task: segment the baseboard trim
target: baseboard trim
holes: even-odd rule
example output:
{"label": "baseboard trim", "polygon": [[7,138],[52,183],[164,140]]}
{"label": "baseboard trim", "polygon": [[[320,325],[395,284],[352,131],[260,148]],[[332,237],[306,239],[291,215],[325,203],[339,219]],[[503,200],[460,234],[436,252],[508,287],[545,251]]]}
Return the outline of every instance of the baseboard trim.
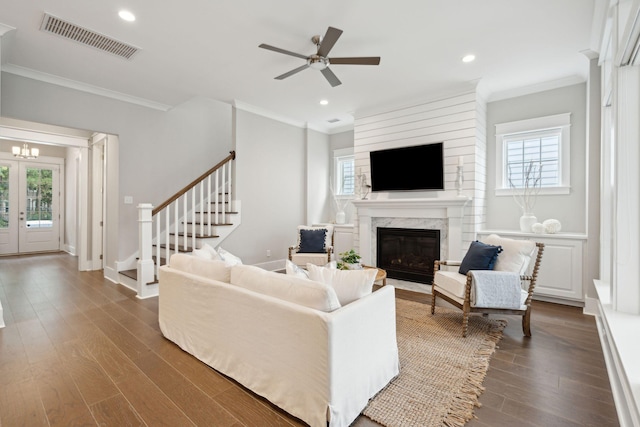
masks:
{"label": "baseboard trim", "polygon": [[119,273],[114,269],[110,267],[104,267],[104,277],[114,283],[120,283],[119,277]]}
{"label": "baseboard trim", "polygon": [[534,300],[564,305],[579,307],[584,307],[585,303],[581,301],[572,300],[549,296],[537,295],[534,292],[533,299]]}
{"label": "baseboard trim", "polygon": [[598,294],[598,313],[596,317],[597,326],[615,405],[621,427],[632,427],[640,425],[640,412],[638,408],[637,400],[640,400],[640,396],[634,396],[634,389],[631,383],[637,383],[636,374],[630,378],[627,370],[634,371],[631,367],[635,365],[638,357],[637,351],[634,350],[635,346],[628,344],[636,342],[638,328],[640,324],[640,316],[621,313],[613,310],[608,293],[609,285],[595,279],[596,290]]}
{"label": "baseboard trim", "polygon": [[598,300],[595,298],[589,297],[585,297],[585,305],[583,309],[583,314],[588,315],[597,316],[599,313]]}

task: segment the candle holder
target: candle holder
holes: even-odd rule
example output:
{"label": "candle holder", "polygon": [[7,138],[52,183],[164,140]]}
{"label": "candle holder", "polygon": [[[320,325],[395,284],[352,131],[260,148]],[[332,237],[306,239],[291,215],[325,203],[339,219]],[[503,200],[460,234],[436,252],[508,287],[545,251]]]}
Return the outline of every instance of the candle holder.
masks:
{"label": "candle holder", "polygon": [[462,190],[464,181],[463,174],[463,166],[458,164],[457,169],[457,175],[455,183],[455,185],[457,192],[457,196],[460,197],[464,197],[463,193],[462,195]]}

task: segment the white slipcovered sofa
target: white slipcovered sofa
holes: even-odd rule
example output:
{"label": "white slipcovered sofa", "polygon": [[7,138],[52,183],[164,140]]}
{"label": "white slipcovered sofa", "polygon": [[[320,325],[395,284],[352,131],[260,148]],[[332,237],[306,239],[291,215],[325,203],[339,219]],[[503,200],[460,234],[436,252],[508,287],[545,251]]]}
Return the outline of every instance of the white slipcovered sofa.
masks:
{"label": "white slipcovered sofa", "polygon": [[266,271],[254,266],[237,265],[230,267],[222,261],[203,260],[193,256],[179,254],[171,256],[170,264],[159,269],[159,323],[164,336],[205,363],[312,426],[348,426],[360,413],[371,398],[400,372],[396,337],[394,288],[388,285],[341,308],[334,290],[330,286],[289,275]]}

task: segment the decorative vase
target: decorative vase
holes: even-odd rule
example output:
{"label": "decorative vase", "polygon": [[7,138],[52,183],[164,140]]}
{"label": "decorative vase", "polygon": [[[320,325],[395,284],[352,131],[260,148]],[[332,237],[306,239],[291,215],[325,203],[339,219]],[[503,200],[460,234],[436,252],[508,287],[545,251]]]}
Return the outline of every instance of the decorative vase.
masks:
{"label": "decorative vase", "polygon": [[346,220],[346,215],[344,211],[339,211],[336,213],[335,220],[336,224],[345,224]]}
{"label": "decorative vase", "polygon": [[362,264],[358,262],[359,263],[344,263],[346,266],[348,270],[359,270],[363,269]]}
{"label": "decorative vase", "polygon": [[532,232],[532,225],[538,222],[536,217],[534,214],[530,213],[524,213],[520,218],[519,223],[521,232]]}

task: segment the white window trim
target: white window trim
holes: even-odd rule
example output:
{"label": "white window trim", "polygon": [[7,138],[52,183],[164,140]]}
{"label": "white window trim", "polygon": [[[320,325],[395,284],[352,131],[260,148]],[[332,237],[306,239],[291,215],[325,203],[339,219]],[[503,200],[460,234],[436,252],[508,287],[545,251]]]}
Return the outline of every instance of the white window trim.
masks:
{"label": "white window trim", "polygon": [[564,113],[555,115],[504,123],[496,125],[496,165],[495,169],[496,177],[496,181],[495,196],[511,196],[520,190],[510,188],[506,182],[504,171],[504,137],[516,133],[541,131],[560,128],[562,141],[561,142],[559,157],[561,168],[560,182],[558,186],[550,187],[541,187],[539,195],[563,195],[570,194],[570,117],[571,113]]}
{"label": "white window trim", "polygon": [[[339,158],[350,156],[354,156],[354,148],[345,148],[333,150],[333,169],[332,174],[333,178],[332,181],[332,185],[336,184],[339,178],[338,175],[338,171],[337,164]],[[338,199],[355,199],[355,190],[353,194],[337,194],[334,196]]]}

